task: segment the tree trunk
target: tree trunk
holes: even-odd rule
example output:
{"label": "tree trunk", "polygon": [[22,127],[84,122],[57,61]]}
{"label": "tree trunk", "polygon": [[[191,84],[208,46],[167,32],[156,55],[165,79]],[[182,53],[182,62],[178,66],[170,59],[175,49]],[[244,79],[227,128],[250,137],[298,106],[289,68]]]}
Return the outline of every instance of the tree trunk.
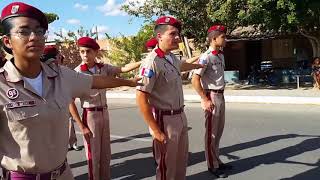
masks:
{"label": "tree trunk", "polygon": [[313,54],[313,57],[316,57],[317,55],[317,46],[316,41],[315,41],[312,39],[308,38],[309,42],[310,41],[312,48],[313,52],[312,50]]}
{"label": "tree trunk", "polygon": [[301,34],[309,40],[312,46],[313,52],[313,57],[320,57],[320,37],[309,35],[301,31],[300,32]]}
{"label": "tree trunk", "polygon": [[320,57],[320,43],[318,43],[316,42],[320,42],[320,38],[317,38],[317,41],[316,41],[312,39],[309,39],[308,37],[308,39],[310,42],[312,46],[313,52],[313,57]]}
{"label": "tree trunk", "polygon": [[184,39],[185,47],[187,51],[188,58],[192,58],[192,56],[189,44],[188,39],[185,35],[183,38]]}

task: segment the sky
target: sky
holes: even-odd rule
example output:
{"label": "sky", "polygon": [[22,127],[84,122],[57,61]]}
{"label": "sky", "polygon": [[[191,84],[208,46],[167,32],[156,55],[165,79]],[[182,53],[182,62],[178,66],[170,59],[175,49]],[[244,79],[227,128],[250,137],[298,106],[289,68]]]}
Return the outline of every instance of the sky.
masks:
{"label": "sky", "polygon": [[[55,13],[59,16],[59,20],[54,21],[53,23],[49,24],[49,40],[53,40],[55,36],[53,32],[61,32],[65,35],[69,30],[74,31],[78,29],[82,26],[84,29],[89,30],[93,29],[96,25],[99,33],[99,39],[104,37],[104,34],[107,33],[112,36],[117,36],[121,34],[126,35],[132,35],[136,34],[142,25],[145,19],[137,18],[131,16],[120,10],[121,5],[129,3],[131,1],[137,1],[140,3],[145,0],[18,0],[18,1],[26,3],[36,7],[42,11],[45,12]],[[10,3],[15,1],[5,0],[0,0],[0,5],[1,9]]]}

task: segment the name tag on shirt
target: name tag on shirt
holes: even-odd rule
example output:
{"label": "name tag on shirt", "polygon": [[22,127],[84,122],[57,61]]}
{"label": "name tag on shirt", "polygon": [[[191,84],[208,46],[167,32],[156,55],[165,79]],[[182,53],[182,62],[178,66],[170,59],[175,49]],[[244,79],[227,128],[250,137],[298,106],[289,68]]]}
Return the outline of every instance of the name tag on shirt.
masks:
{"label": "name tag on shirt", "polygon": [[5,108],[10,109],[25,107],[31,107],[36,105],[36,104],[35,100],[31,100],[29,101],[20,101],[12,102],[5,104]]}

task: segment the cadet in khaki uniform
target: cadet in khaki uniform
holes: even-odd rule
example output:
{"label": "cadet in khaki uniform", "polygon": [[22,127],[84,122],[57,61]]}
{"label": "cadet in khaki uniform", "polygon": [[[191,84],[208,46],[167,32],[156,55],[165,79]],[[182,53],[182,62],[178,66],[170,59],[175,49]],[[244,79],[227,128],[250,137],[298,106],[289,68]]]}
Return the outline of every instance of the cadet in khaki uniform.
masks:
{"label": "cadet in khaki uniform", "polygon": [[41,11],[29,5],[19,2],[13,2],[3,8],[1,15],[1,22],[5,34],[2,39],[3,44],[13,56],[13,59],[7,61],[3,68],[0,68],[0,138],[0,162],[2,171],[5,179],[18,180],[49,180],[53,179],[62,180],[72,180],[73,176],[66,160],[68,139],[68,106],[74,97],[81,97],[88,96],[91,88],[97,88],[116,87],[122,85],[127,85],[134,86],[138,85],[137,80],[126,80],[103,76],[93,76],[77,73],[65,67],[56,65],[51,67],[39,61],[43,52],[45,40],[45,36],[48,25],[46,17]]}
{"label": "cadet in khaki uniform", "polygon": [[145,47],[146,47],[148,52],[152,51],[157,45],[158,43],[157,39],[154,37],[150,39],[145,43]]}
{"label": "cadet in khaki uniform", "polygon": [[155,158],[157,162],[156,180],[185,180],[188,157],[188,133],[187,120],[184,111],[184,100],[182,86],[181,71],[192,70],[190,69],[199,68],[199,64],[191,64],[184,62],[178,60],[176,56],[171,53],[171,50],[177,49],[180,38],[181,22],[174,18],[169,16],[163,16],[158,19],[154,30],[158,41],[158,45],[143,61],[140,74],[143,79],[144,86],[137,86],[137,103],[154,139],[153,145]]}
{"label": "cadet in khaki uniform", "polygon": [[[43,55],[40,60],[50,66],[51,63],[53,63],[61,65],[63,64],[63,60],[64,58],[60,53],[56,47],[55,45],[46,45],[44,49],[44,51]],[[73,118],[70,115],[69,122],[69,142],[70,150],[72,149],[78,151],[82,150],[83,149],[78,146],[77,145],[77,139],[74,126]]]}
{"label": "cadet in khaki uniform", "polygon": [[193,86],[197,92],[201,97],[201,104],[204,111],[206,120],[205,125],[206,129],[205,136],[205,154],[209,171],[213,174],[218,177],[227,177],[226,173],[223,171],[231,168],[231,165],[223,164],[219,157],[219,147],[220,139],[222,135],[224,127],[225,121],[225,110],[224,87],[225,87],[224,72],[225,65],[223,52],[220,50],[225,46],[226,40],[226,28],[221,25],[217,25],[211,27],[208,31],[208,38],[210,45],[209,49],[200,57],[199,62],[200,64],[207,65],[203,68],[199,69],[195,71],[192,81]]}
{"label": "cadet in khaki uniform", "polygon": [[[89,179],[91,180],[110,179],[110,163],[111,157],[110,138],[109,115],[107,107],[106,93],[105,89],[98,90],[98,88],[90,91],[90,99],[80,98],[83,110],[82,123],[81,121],[75,105],[73,103],[70,107],[70,111],[72,115],[77,122],[84,135],[85,149],[88,162]],[[78,40],[79,51],[83,62],[79,66],[75,68],[75,71],[86,74],[97,74],[111,76],[115,76],[121,73],[128,72],[137,68],[140,66],[140,62],[133,63],[129,64],[124,67],[118,67],[107,64],[99,63],[97,62],[96,57],[100,47],[94,39],[87,37],[83,37]]]}
{"label": "cadet in khaki uniform", "polygon": [[43,55],[42,56],[40,60],[41,61],[45,63],[46,64],[50,65],[51,63],[60,64],[60,65],[62,64],[60,59],[59,59],[61,56],[57,48],[53,45],[46,45],[44,49]]}

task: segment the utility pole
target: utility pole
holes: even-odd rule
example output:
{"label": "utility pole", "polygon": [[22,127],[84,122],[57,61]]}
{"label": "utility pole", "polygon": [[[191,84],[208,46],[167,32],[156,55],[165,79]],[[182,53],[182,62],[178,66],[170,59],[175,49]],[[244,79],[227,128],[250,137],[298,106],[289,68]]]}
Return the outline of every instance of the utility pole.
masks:
{"label": "utility pole", "polygon": [[96,40],[100,39],[98,37],[98,30],[97,26],[95,26],[96,32]]}
{"label": "utility pole", "polygon": [[185,47],[187,51],[188,58],[191,58],[192,56],[189,44],[188,39],[185,35],[184,37]]}

